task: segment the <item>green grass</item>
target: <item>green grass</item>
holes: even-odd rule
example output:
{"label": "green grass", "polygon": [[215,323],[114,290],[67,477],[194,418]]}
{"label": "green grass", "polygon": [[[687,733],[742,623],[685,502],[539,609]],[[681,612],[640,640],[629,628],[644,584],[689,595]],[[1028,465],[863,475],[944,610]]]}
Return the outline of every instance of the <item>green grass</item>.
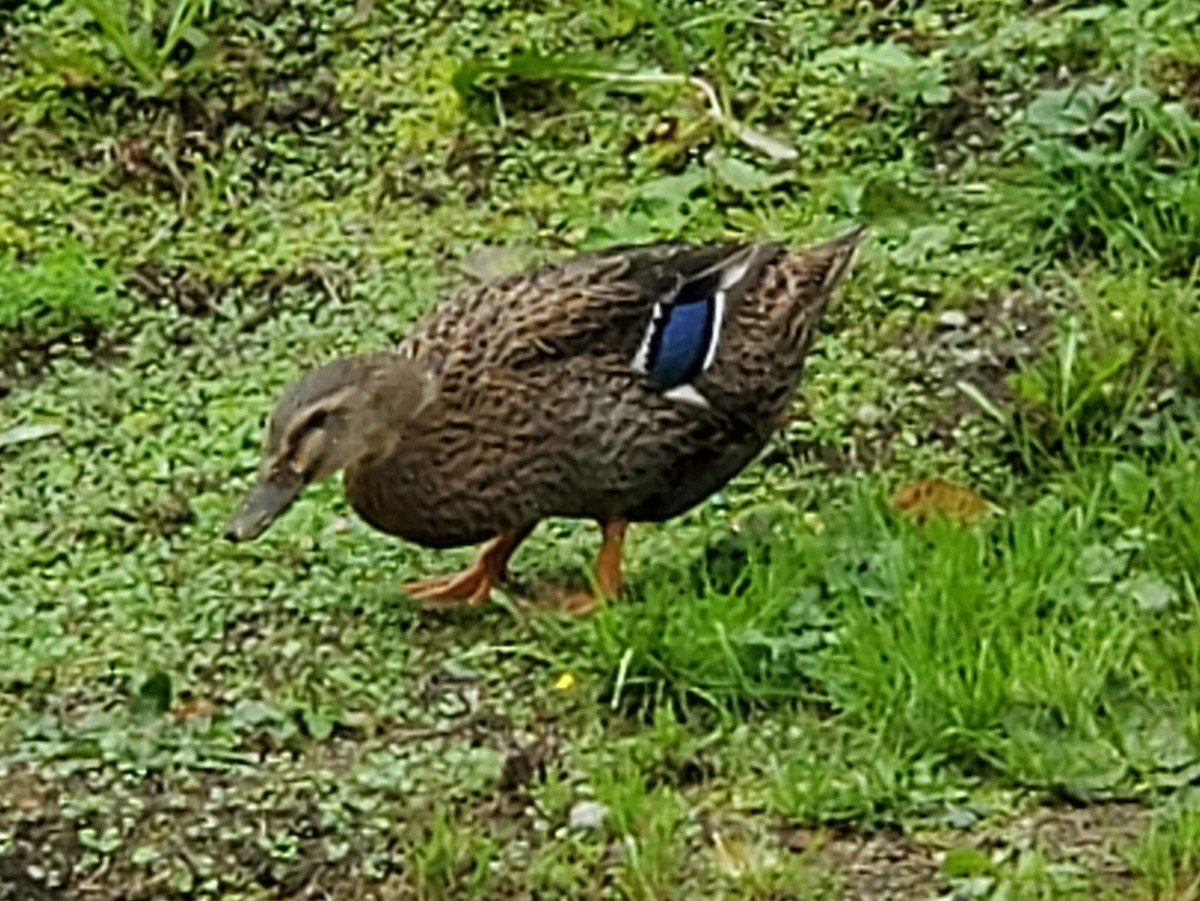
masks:
{"label": "green grass", "polygon": [[117,277],[104,266],[91,260],[78,244],[66,244],[35,261],[22,264],[11,253],[0,261],[0,329],[19,340],[43,340],[89,328],[102,330],[114,327],[127,312],[125,301],[119,294]]}
{"label": "green grass", "polygon": [[[0,505],[0,898],[486,898],[1191,897],[1199,849],[1191,794],[1200,774],[1199,480],[1200,32],[1191,0],[1116,4],[782,2],[742,8],[717,0],[364,4],[37,1],[9,11],[0,53]],[[590,524],[546,523],[515,559],[515,588],[488,608],[433,616],[408,603],[397,583],[461,564],[470,551],[431,553],[374,534],[353,517],[335,484],[313,489],[260,543],[231,547],[219,531],[258,462],[261,424],[277,392],[302,368],[341,353],[389,346],[467,270],[501,270],[623,240],[764,236],[804,244],[856,222],[870,222],[872,237],[816,344],[794,420],[734,484],[684,518],[631,533],[626,596],[586,621],[564,620],[527,604],[547,583],[582,582],[597,540]],[[982,493],[998,511],[973,524],[911,522],[886,500],[916,478],[952,478]],[[603,805],[598,823],[571,823],[580,803]]]}
{"label": "green grass", "polygon": [[1197,247],[1196,201],[1200,196],[1200,126],[1182,103],[1168,102],[1143,84],[1122,88],[1110,82],[1045,90],[1033,98],[1025,112],[1024,126],[1031,134],[1025,151],[1030,163],[1028,191],[1018,194],[1022,207],[1038,211],[1026,224],[1053,246],[1069,247],[1072,253],[1089,252],[1114,265],[1148,264],[1179,275],[1193,270]]}
{"label": "green grass", "polygon": [[1200,887],[1200,822],[1192,793],[1188,792],[1162,812],[1151,825],[1146,835],[1130,852],[1130,858],[1134,869],[1145,883],[1148,897],[1159,899],[1184,898],[1195,894]]}

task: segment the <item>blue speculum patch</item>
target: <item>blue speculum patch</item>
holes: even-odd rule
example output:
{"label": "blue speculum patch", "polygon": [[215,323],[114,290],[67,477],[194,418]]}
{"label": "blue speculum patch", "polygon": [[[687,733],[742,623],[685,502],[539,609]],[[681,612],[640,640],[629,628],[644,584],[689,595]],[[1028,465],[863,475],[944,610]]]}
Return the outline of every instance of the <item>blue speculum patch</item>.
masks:
{"label": "blue speculum patch", "polygon": [[663,318],[657,323],[656,333],[651,339],[648,367],[648,376],[660,387],[667,390],[689,382],[699,375],[712,340],[716,314],[715,298],[709,297],[694,301],[674,304],[667,308]]}
{"label": "blue speculum patch", "polygon": [[717,296],[720,289],[720,272],[711,271],[686,281],[681,285],[654,325],[647,349],[646,370],[651,381],[662,390],[666,391],[691,382],[700,374],[720,326]]}

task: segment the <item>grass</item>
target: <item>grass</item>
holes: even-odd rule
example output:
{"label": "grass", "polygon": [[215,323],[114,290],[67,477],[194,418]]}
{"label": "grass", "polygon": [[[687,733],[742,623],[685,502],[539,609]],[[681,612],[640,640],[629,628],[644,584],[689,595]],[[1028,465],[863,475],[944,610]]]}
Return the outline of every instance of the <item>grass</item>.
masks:
{"label": "grass", "polygon": [[1196,857],[1200,841],[1197,831],[1200,826],[1194,801],[1189,792],[1160,814],[1141,841],[1130,852],[1131,861],[1135,870],[1144,880],[1150,897],[1167,899],[1182,898],[1195,894],[1200,885],[1200,860]]}
{"label": "grass", "polygon": [[90,259],[78,244],[67,244],[33,262],[21,265],[11,253],[0,264],[0,328],[18,340],[46,339],[90,328],[102,330],[113,327],[127,311],[123,298],[118,294],[118,280],[110,270]]}
{"label": "grass", "polygon": [[[106,64],[116,63],[129,71],[141,89],[151,94],[160,94],[171,89],[173,82],[186,81],[191,72],[212,61],[212,46],[198,24],[213,14],[213,0],[176,0],[172,4],[146,0],[139,5],[126,5],[108,0],[76,0],[77,5],[85,12],[100,33],[105,59],[95,67],[102,71]],[[175,57],[185,50],[186,62],[177,62]]]}
{"label": "grass", "polygon": [[[415,4],[38,2],[11,12],[0,53],[0,319],[0,530],[0,898],[657,898],[1192,897],[1198,852],[1192,788],[1200,776],[1200,673],[1197,266],[1200,34],[1188,0],[1038,7],[1010,0],[865,7],[790,1],[739,11],[719,2]],[[581,623],[537,613],[521,600],[546,582],[581,581],[596,544],[590,525],[547,523],[515,560],[516,588],[486,609],[432,616],[411,606],[396,583],[461,563],[470,551],[431,553],[375,535],[351,515],[335,484],[314,489],[258,544],[231,547],[218,534],[257,462],[262,420],[278,391],[301,368],[340,353],[387,346],[466,271],[497,271],[619,241],[759,235],[803,244],[865,219],[873,237],[819,339],[793,420],[736,483],[684,518],[632,531],[628,596]],[[956,481],[990,502],[990,515],[919,522],[889,502],[899,487]]]}
{"label": "grass", "polygon": [[1121,89],[1110,82],[1046,90],[1032,99],[1025,113],[1025,126],[1033,135],[1025,149],[1031,165],[1029,190],[1035,195],[1026,201],[1038,214],[1028,224],[1045,235],[1047,241],[1089,250],[1114,265],[1141,263],[1184,274],[1192,269],[1196,251],[1194,218],[1200,182],[1195,174],[1200,135],[1197,123],[1182,103],[1164,101],[1155,91],[1139,85]]}

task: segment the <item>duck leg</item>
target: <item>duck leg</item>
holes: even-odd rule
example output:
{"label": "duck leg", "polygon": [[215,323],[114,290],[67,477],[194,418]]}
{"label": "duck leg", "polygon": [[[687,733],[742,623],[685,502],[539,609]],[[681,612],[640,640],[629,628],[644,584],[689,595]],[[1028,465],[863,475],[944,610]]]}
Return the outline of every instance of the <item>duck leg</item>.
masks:
{"label": "duck leg", "polygon": [[532,531],[533,525],[503,532],[485,546],[472,564],[458,573],[406,583],[402,586],[404,591],[415,599],[433,605],[447,604],[464,601],[475,607],[485,603],[494,587],[506,577],[508,561],[517,548]]}
{"label": "duck leg", "polygon": [[583,592],[567,597],[561,606],[565,611],[577,615],[583,615],[593,612],[602,601],[616,597],[620,592],[622,585],[621,569],[623,545],[628,525],[626,520],[614,520],[602,523],[602,543],[596,559],[595,570],[595,591],[591,593]]}

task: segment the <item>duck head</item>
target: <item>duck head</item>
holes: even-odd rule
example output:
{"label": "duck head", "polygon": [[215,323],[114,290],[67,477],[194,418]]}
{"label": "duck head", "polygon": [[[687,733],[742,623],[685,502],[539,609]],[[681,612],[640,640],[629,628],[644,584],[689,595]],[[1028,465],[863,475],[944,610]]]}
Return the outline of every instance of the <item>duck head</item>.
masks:
{"label": "duck head", "polygon": [[286,390],[271,413],[266,430],[263,460],[259,476],[225,529],[230,541],[247,541],[258,537],[288,508],[308,484],[321,481],[371,455],[387,450],[434,397],[432,379],[417,363],[393,353],[385,352],[340,358],[306,373]]}

